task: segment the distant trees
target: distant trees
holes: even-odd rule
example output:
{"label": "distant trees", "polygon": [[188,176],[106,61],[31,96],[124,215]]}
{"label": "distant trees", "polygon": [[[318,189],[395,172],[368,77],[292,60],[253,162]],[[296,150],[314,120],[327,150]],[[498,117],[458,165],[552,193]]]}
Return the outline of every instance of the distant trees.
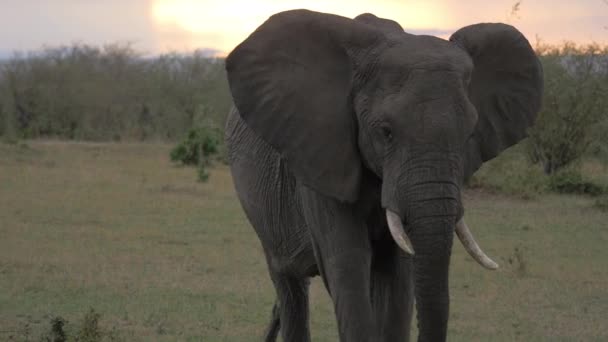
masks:
{"label": "distant trees", "polygon": [[13,135],[19,138],[53,137],[67,139],[94,140],[175,140],[181,137],[193,126],[222,126],[231,103],[222,60],[208,57],[199,50],[189,54],[168,53],[155,57],[144,57],[129,44],[114,44],[98,47],[82,44],[73,45],[47,48],[26,54],[16,54],[8,60],[0,62],[0,135]]}
{"label": "distant trees", "polygon": [[529,131],[530,135],[528,153],[532,161],[542,163],[545,173],[551,174],[577,160],[586,153],[605,158],[608,154],[608,47],[602,47],[596,44],[580,46],[573,43],[565,43],[561,46],[538,45],[537,51],[541,56],[545,77],[545,88],[543,108],[534,127]]}
{"label": "distant trees", "polygon": [[[0,62],[0,136],[22,138],[55,137],[65,139],[94,140],[163,140],[176,141],[186,136],[189,129],[203,127],[222,130],[231,102],[223,60],[207,57],[202,50],[186,54],[169,53],[153,57],[144,57],[129,44],[114,44],[98,47],[82,44],[47,48],[26,54],[17,54],[8,60]],[[538,43],[537,48],[545,72],[545,90],[543,107],[536,124],[530,131],[527,147],[529,159],[536,163],[541,163],[546,173],[551,174],[587,154],[608,160],[608,48],[596,44],[578,45],[571,43],[553,46]],[[518,12],[520,2],[516,2],[512,11]]]}

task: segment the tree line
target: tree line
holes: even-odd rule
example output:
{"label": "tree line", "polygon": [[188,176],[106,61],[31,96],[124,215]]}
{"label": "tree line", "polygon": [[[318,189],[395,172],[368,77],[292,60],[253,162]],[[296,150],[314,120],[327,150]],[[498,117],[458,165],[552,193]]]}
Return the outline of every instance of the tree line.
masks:
{"label": "tree line", "polygon": [[[104,141],[140,141],[151,140],[174,141],[186,136],[190,129],[200,127],[222,128],[231,105],[231,100],[222,59],[209,57],[202,51],[187,53],[168,53],[153,57],[144,56],[129,44],[112,44],[100,47],[83,44],[74,44],[67,46],[49,47],[24,54],[16,54],[11,58],[0,63],[0,136],[22,139],[51,138]],[[557,46],[538,43],[536,48],[543,65],[545,81],[544,104],[535,126],[530,130],[527,142],[527,153],[532,163],[541,163],[546,173],[551,174],[586,155],[608,159],[608,47],[593,44],[581,45],[567,42]]]}
{"label": "tree line", "polygon": [[141,140],[162,140],[173,141],[182,137],[189,128],[199,125],[209,125],[222,126],[231,104],[223,60],[206,56],[202,50],[184,54],[169,53],[153,57],[145,57],[129,44],[112,44],[100,47],[83,44],[73,44],[69,46],[49,47],[25,54],[16,54],[11,58],[0,63],[0,135],[19,139],[46,138],[105,141]]}

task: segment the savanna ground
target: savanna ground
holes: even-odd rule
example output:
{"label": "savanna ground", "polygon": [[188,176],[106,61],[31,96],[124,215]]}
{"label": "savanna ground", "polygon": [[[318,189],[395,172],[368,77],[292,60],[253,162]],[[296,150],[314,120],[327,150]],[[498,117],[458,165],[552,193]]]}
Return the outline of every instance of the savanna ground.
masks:
{"label": "savanna ground", "polygon": [[[101,314],[100,326],[118,341],[259,341],[268,320],[274,296],[259,242],[247,222],[236,199],[227,166],[213,168],[209,183],[196,183],[194,169],[172,166],[168,160],[169,144],[105,144],[49,142],[28,142],[20,145],[0,145],[0,341],[37,341],[48,328],[52,317],[61,316],[68,320],[67,330],[74,329],[90,307]],[[451,315],[448,334],[451,341],[608,341],[608,214],[593,207],[593,199],[579,196],[541,195],[526,199],[470,189],[465,195],[468,222],[486,252],[500,263],[501,268],[494,272],[485,271],[468,256],[459,243],[454,244],[451,272]],[[330,301],[318,277],[312,282],[311,299],[313,341],[337,341],[337,335]],[[598,168],[599,177],[606,169]]]}

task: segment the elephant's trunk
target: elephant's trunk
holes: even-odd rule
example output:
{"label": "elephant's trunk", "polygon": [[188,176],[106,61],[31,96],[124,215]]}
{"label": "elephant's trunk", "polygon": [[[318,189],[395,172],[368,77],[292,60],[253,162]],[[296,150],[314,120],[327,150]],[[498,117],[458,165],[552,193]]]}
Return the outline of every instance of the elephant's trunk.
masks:
{"label": "elephant's trunk", "polygon": [[407,222],[407,228],[404,228],[399,215],[387,208],[386,213],[390,232],[397,245],[406,252],[414,255],[414,280],[419,329],[419,341],[445,341],[447,332],[447,325],[449,313],[449,283],[448,279],[450,258],[454,231],[470,255],[483,266],[489,269],[495,269],[499,266],[489,258],[485,254],[477,244],[463,218],[455,222],[460,213],[460,190],[454,183],[447,181],[437,181],[418,184],[407,188],[402,198],[407,205],[403,215]]}
{"label": "elephant's trunk", "polygon": [[[460,158],[452,153],[426,151],[423,156],[412,157],[404,153],[403,157],[394,159],[384,167],[382,195],[382,205],[387,211],[387,219],[390,229],[391,215],[400,218],[405,225],[403,235],[394,233],[391,228],[391,234],[399,246],[399,239],[407,242],[406,233],[415,253],[413,258],[414,274],[414,285],[419,333],[419,341],[445,341],[449,314],[449,265],[453,239],[457,220],[462,216],[460,189]],[[401,160],[408,160],[405,167]],[[407,244],[401,244],[400,248],[408,247]]]}
{"label": "elephant's trunk", "polygon": [[414,280],[419,336],[418,341],[445,341],[446,337],[449,312],[449,283],[448,279],[450,258],[453,237],[454,217],[438,217],[421,220],[411,226],[411,239],[416,252],[414,259]]}
{"label": "elephant's trunk", "polygon": [[461,213],[460,194],[460,188],[456,183],[447,180],[443,181],[428,181],[416,183],[404,187],[405,191],[401,192],[402,216],[405,220],[407,232],[410,238],[415,253],[414,258],[414,284],[419,333],[419,341],[445,341],[446,337],[449,312],[449,283],[448,279],[450,258],[456,221]]}

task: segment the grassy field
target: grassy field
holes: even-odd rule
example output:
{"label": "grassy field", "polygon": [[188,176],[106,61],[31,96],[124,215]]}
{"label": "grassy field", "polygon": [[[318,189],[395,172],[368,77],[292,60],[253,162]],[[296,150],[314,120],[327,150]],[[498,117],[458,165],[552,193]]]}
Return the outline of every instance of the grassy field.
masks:
{"label": "grassy field", "polygon": [[[101,315],[100,326],[121,341],[258,341],[269,317],[274,295],[258,240],[246,221],[234,194],[228,170],[225,166],[215,167],[207,184],[197,183],[194,169],[171,166],[168,160],[169,145],[30,142],[25,145],[0,145],[0,341],[37,341],[53,317],[62,316],[69,321],[67,329],[75,330],[85,313],[92,307]],[[449,337],[453,341],[608,341],[608,214],[593,208],[593,199],[573,196],[543,195],[529,200],[495,195],[481,191],[470,191],[465,194],[468,221],[486,252],[502,265],[497,272],[486,271],[477,266],[459,244],[455,244],[451,270],[451,313]],[[312,341],[337,341],[336,329],[329,299],[319,279],[314,279],[312,289]]]}

